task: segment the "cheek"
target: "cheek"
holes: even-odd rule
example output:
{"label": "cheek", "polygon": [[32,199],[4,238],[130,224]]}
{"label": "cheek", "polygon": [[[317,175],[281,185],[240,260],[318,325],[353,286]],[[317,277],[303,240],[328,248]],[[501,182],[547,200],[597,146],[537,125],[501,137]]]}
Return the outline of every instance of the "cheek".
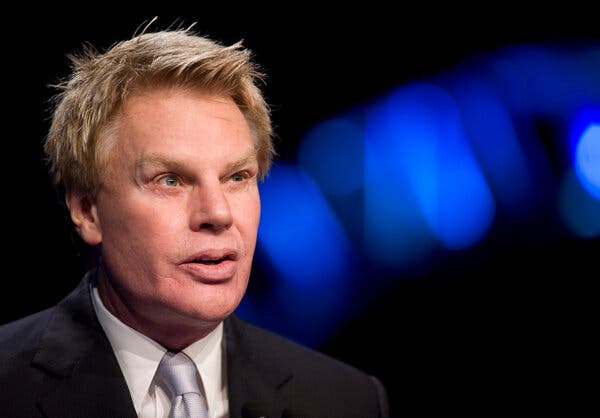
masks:
{"label": "cheek", "polygon": [[181,214],[175,213],[173,209],[156,203],[149,204],[133,200],[116,200],[111,204],[99,211],[103,237],[103,247],[113,249],[113,256],[121,258],[133,258],[132,261],[167,253],[174,245],[173,240],[177,238],[179,228],[178,223],[181,218]]}

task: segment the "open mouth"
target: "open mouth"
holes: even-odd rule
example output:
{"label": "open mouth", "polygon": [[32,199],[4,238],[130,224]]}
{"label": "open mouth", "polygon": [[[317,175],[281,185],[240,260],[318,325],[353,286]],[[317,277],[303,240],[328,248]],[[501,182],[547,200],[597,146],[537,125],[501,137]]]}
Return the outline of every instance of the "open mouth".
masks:
{"label": "open mouth", "polygon": [[218,265],[225,262],[231,261],[235,261],[237,257],[235,251],[223,250],[208,250],[198,253],[190,258],[185,262],[192,264],[206,265],[209,266]]}
{"label": "open mouth", "polygon": [[231,257],[221,257],[223,258],[213,259],[202,259],[204,258],[196,259],[195,259],[190,262],[195,263],[207,265],[216,265],[221,263],[232,259]]}
{"label": "open mouth", "polygon": [[221,283],[234,277],[237,267],[238,254],[234,251],[222,250],[208,250],[196,254],[185,261],[182,265],[197,281],[208,283]]}

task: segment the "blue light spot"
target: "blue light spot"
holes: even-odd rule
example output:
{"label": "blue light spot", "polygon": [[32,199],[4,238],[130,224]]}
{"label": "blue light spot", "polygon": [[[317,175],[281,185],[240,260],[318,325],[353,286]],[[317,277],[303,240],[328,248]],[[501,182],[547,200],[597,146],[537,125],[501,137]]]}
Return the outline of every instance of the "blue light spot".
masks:
{"label": "blue light spot", "polygon": [[[410,157],[411,147],[403,141],[412,135],[417,135],[415,126],[410,130],[410,121],[427,115],[407,105],[406,112],[398,112],[392,100],[388,99],[373,105],[367,115],[365,129],[365,150],[364,237],[365,253],[377,264],[388,267],[408,267],[425,257],[434,247],[435,239],[425,220],[411,186],[407,172]],[[419,127],[427,127],[428,123],[421,123]]]}
{"label": "blue light spot", "polygon": [[326,195],[339,195],[348,194],[356,191],[362,187],[363,175],[362,171],[363,163],[363,140],[362,127],[349,119],[340,117],[322,122],[310,130],[303,139],[299,148],[298,157],[301,165],[317,182]]}
{"label": "blue light spot", "polygon": [[550,114],[559,114],[596,99],[600,93],[600,84],[597,77],[600,66],[600,49],[596,46],[582,47],[578,50],[562,50],[558,48],[553,49],[529,45],[509,48],[494,57],[492,63],[497,79],[513,109],[519,112],[527,114],[543,112]]}
{"label": "blue light spot", "polygon": [[461,76],[453,86],[453,92],[459,103],[466,132],[481,163],[487,178],[493,189],[494,195],[498,202],[515,212],[526,212],[531,205],[531,200],[535,196],[532,177],[525,156],[517,138],[516,133],[509,114],[495,89],[488,85],[485,80],[479,80],[475,74],[469,74]]}
{"label": "blue light spot", "polygon": [[576,156],[575,167],[578,178],[587,191],[598,199],[600,199],[600,124],[591,124],[584,132],[581,137],[576,148]]}
{"label": "blue light spot", "polygon": [[356,257],[344,230],[313,180],[302,170],[290,164],[279,163],[274,165],[268,178],[260,187],[262,212],[258,235],[259,253],[265,255],[256,261],[266,263],[275,270],[275,279],[265,295],[253,298],[250,294],[238,308],[238,313],[256,323],[309,346],[317,346],[338,327],[341,322],[361,307],[360,299],[356,294]]}
{"label": "blue light spot", "polygon": [[[403,88],[391,95],[382,103],[374,107],[366,122],[366,143],[365,221],[367,244],[379,248],[388,246],[404,255],[426,248],[431,233],[448,249],[462,249],[472,245],[484,237],[492,222],[495,210],[492,196],[462,129],[458,111],[452,98],[441,88],[428,84],[415,84]],[[415,206],[420,209],[420,214],[414,213]],[[416,240],[417,250],[410,248]],[[382,210],[386,208],[386,213],[382,217]]]}
{"label": "blue light spot", "polygon": [[573,233],[582,238],[592,238],[600,236],[600,200],[594,198],[584,189],[574,173],[569,170],[564,177],[559,192],[559,207],[563,218],[566,224]]}
{"label": "blue light spot", "polygon": [[272,264],[281,275],[282,279],[307,285],[314,283],[326,289],[328,283],[338,280],[346,273],[347,259],[352,256],[349,241],[341,225],[323,197],[313,180],[301,170],[289,164],[277,164],[273,168],[268,178],[261,186],[262,213],[258,239],[268,255]]}

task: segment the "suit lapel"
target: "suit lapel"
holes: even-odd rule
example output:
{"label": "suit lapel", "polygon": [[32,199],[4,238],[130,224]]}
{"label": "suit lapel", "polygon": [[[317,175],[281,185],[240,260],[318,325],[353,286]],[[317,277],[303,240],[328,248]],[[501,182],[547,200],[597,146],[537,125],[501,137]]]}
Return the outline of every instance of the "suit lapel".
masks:
{"label": "suit lapel", "polygon": [[39,408],[49,417],[79,416],[92,417],[136,417],[135,410],[125,381],[111,347],[94,313],[89,289],[90,275],[88,274],[76,289],[58,305],[45,333],[41,345],[32,362],[33,366],[45,371],[52,377],[48,378],[52,386],[38,402]]}
{"label": "suit lapel", "polygon": [[252,403],[258,406],[269,416],[281,416],[282,411],[288,406],[288,401],[285,397],[282,390],[286,384],[293,377],[289,369],[283,369],[274,365],[272,360],[273,356],[269,349],[252,330],[252,327],[242,321],[234,315],[225,320],[225,332],[227,355],[227,372],[230,418],[237,418],[241,416],[241,411],[245,404]]}

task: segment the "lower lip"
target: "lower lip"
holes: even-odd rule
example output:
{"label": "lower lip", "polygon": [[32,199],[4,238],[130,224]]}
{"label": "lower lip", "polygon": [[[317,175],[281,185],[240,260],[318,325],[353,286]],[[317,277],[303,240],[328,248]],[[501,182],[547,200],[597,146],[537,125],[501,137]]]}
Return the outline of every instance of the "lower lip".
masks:
{"label": "lower lip", "polygon": [[234,276],[237,268],[236,262],[232,260],[228,260],[215,264],[189,263],[182,264],[181,267],[191,274],[195,280],[205,283],[211,284],[215,284],[229,280]]}

